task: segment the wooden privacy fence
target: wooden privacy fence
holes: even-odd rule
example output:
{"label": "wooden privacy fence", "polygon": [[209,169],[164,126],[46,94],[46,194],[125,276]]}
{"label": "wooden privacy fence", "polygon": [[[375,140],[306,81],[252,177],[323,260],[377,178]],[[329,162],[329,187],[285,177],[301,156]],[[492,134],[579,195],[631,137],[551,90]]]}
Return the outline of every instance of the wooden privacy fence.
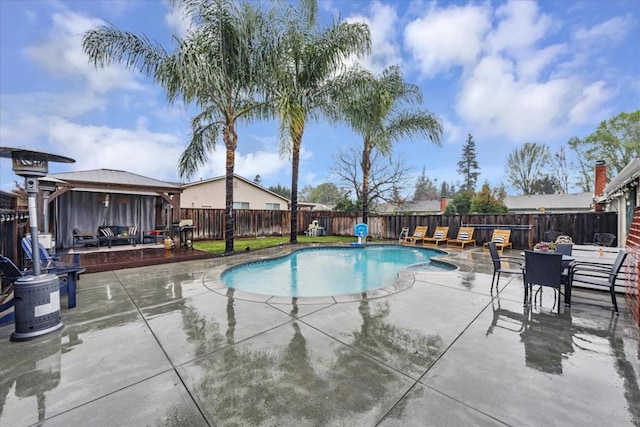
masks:
{"label": "wooden privacy fence", "polygon": [[[594,233],[617,233],[617,212],[586,212],[577,213],[495,214],[455,215],[370,215],[368,221],[369,235],[376,238],[389,239],[397,239],[403,227],[408,227],[412,232],[416,225],[427,225],[431,236],[437,226],[449,226],[449,237],[455,237],[461,225],[477,227],[474,235],[479,244],[489,241],[495,228],[512,229],[511,238],[514,248],[527,248],[544,239],[544,231],[555,230],[571,237],[576,244],[592,243]],[[291,211],[263,210],[234,210],[234,237],[260,237],[289,235]],[[305,232],[312,220],[317,220],[329,235],[354,236],[354,225],[362,220],[359,212],[301,211],[298,214],[298,235]],[[224,210],[216,209],[181,209],[181,219],[194,219],[194,240],[224,240]]]}

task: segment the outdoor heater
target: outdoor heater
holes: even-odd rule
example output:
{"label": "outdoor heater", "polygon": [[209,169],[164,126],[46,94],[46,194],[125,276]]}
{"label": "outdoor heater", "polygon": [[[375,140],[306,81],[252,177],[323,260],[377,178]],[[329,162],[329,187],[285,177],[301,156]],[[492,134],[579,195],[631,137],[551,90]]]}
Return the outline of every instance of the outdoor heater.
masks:
{"label": "outdoor heater", "polygon": [[63,326],[60,313],[60,289],[59,280],[56,275],[46,273],[42,274],[38,243],[38,222],[36,198],[38,190],[38,178],[46,176],[48,172],[48,162],[72,163],[76,161],[70,158],[48,153],[18,148],[0,147],[0,157],[11,158],[14,173],[25,178],[25,187],[28,197],[28,204],[32,250],[33,274],[23,275],[14,282],[15,331],[11,336],[11,341],[24,341],[59,329]]}

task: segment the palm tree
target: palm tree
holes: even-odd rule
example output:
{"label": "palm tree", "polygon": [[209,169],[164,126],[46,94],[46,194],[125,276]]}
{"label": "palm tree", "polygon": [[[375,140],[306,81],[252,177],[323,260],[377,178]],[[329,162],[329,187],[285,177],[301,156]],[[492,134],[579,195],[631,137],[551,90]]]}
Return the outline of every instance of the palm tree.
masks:
{"label": "palm tree", "polygon": [[83,50],[93,64],[100,68],[116,61],[151,78],[165,89],[170,103],[180,99],[186,104],[195,102],[201,110],[192,120],[192,133],[190,142],[180,157],[178,167],[181,178],[191,178],[202,165],[206,164],[209,152],[215,148],[216,142],[220,136],[226,148],[225,253],[232,253],[234,245],[233,186],[235,155],[237,144],[236,121],[266,117],[265,103],[260,84],[262,74],[266,68],[264,59],[268,54],[268,47],[274,36],[270,31],[273,26],[267,25],[265,16],[249,2],[238,4],[230,0],[174,0],[173,4],[181,9],[193,25],[183,39],[175,35],[177,46],[171,54],[143,34],[138,35],[109,26],[103,26],[87,31],[83,37]]}
{"label": "palm tree", "polygon": [[368,52],[370,48],[370,37],[367,25],[362,23],[335,22],[325,28],[318,28],[316,19],[317,7],[317,0],[300,0],[299,7],[290,7],[284,15],[282,34],[278,47],[279,59],[272,63],[269,91],[276,113],[280,121],[280,146],[282,154],[290,154],[292,162],[291,207],[291,228],[290,243],[297,243],[297,203],[299,164],[300,151],[305,127],[308,121],[322,116],[335,121],[335,101],[346,93],[346,88],[353,85],[358,74],[357,70],[347,68],[346,61],[351,55],[360,55]]}
{"label": "palm tree", "polygon": [[391,66],[384,70],[378,78],[371,75],[366,85],[356,86],[340,107],[344,119],[354,131],[363,137],[363,148],[361,160],[362,176],[362,221],[367,224],[368,214],[368,199],[369,175],[371,168],[371,158],[373,150],[378,150],[381,154],[390,156],[394,143],[406,138],[411,138],[415,134],[419,134],[429,138],[433,143],[440,145],[442,133],[442,126],[438,118],[432,113],[427,110],[416,108],[416,105],[422,102],[422,95],[419,87],[404,81],[400,69],[396,66]]}

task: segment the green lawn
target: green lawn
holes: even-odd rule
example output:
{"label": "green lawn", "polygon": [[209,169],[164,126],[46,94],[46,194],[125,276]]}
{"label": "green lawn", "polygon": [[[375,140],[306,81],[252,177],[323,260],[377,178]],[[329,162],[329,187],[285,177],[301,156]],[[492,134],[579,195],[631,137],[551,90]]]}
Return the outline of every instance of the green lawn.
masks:
{"label": "green lawn", "polygon": [[[277,236],[275,237],[253,238],[248,239],[244,238],[234,239],[234,250],[238,252],[243,251],[248,247],[252,250],[278,246],[281,244],[289,244],[289,236]],[[297,239],[298,243],[328,243],[354,242],[358,239],[353,236],[319,236],[315,237],[311,236],[301,235]],[[224,253],[225,247],[225,240],[212,240],[210,241],[193,241],[193,247],[198,250],[218,254]]]}

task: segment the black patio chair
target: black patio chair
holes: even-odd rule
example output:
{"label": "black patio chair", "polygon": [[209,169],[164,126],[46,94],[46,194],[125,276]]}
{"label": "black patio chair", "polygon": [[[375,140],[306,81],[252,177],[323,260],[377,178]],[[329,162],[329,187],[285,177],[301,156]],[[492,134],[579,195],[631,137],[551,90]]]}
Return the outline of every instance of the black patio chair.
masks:
{"label": "black patio chair", "polygon": [[569,281],[570,281],[569,292],[573,283],[576,282],[597,286],[605,287],[609,289],[613,306],[616,314],[619,314],[615,292],[615,283],[619,275],[625,259],[627,255],[626,251],[620,250],[614,262],[611,266],[605,264],[589,262],[575,262],[571,265]]}
{"label": "black patio chair", "polygon": [[[558,243],[554,252],[558,254],[566,255],[571,256],[573,249],[573,243]],[[569,268],[571,264],[571,261],[562,261],[562,273],[563,279],[569,278]]]}
{"label": "black patio chair", "polygon": [[613,247],[616,239],[616,235],[609,233],[594,233],[594,239],[592,245],[607,247]]}
{"label": "black patio chair", "polygon": [[[554,288],[554,307],[557,301],[558,313],[560,312],[560,298],[556,296],[556,291],[561,294],[561,286],[563,282],[562,275],[563,270],[562,259],[562,254],[558,253],[550,253],[530,251],[525,251],[525,265],[524,280],[525,294],[524,305],[530,300],[534,285],[540,286],[536,292],[536,296],[544,286]],[[565,287],[565,293],[567,292],[568,284]],[[535,295],[532,300],[535,302]]]}
{"label": "black patio chair", "polygon": [[563,234],[562,232],[554,230],[548,230],[544,232],[543,237],[543,241],[550,242],[555,242],[558,237]]}
{"label": "black patio chair", "polygon": [[[489,242],[488,246],[492,260],[494,269],[491,287],[491,293],[495,284],[496,290],[498,290],[498,285],[501,273],[512,274],[523,274],[523,259],[514,257],[504,256],[500,256],[497,246],[495,242]],[[518,268],[509,268],[513,264]],[[502,263],[508,264],[509,267],[506,266]]]}

